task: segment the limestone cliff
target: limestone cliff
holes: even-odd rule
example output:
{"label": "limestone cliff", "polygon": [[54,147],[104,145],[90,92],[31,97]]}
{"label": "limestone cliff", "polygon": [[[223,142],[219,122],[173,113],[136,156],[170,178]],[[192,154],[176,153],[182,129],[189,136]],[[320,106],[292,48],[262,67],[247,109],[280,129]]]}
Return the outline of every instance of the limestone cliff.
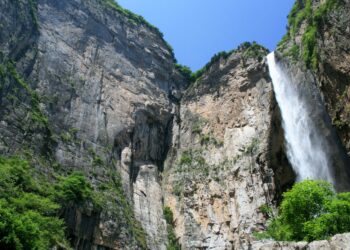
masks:
{"label": "limestone cliff", "polygon": [[[174,239],[185,249],[314,249],[340,246],[349,242],[349,235],[337,236],[326,242],[305,243],[255,242],[252,233],[264,230],[268,219],[275,213],[283,191],[293,184],[295,176],[285,155],[283,132],[279,110],[274,98],[271,81],[264,58],[268,51],[255,43],[244,43],[236,50],[217,56],[197,75],[198,79],[190,84],[190,77],[176,65],[173,53],[158,30],[142,18],[122,8],[111,0],[0,0],[0,155],[18,155],[29,160],[39,174],[49,180],[78,170],[84,173],[98,195],[98,205],[91,203],[66,203],[60,214],[67,224],[67,235],[74,249],[167,249]],[[334,1],[298,0],[291,14],[288,34],[279,47],[280,59],[298,79],[304,79],[313,86],[307,92],[317,91],[322,98],[312,95],[320,103],[325,102],[328,114],[336,130],[326,130],[330,137],[337,133],[340,139],[333,142],[337,149],[350,151],[349,94],[349,13],[350,0]],[[167,225],[163,211],[172,211],[174,221]],[[344,156],[337,170],[347,168],[347,155]],[[311,19],[317,27],[317,33],[309,23]],[[304,35],[312,32],[311,43]],[[298,13],[304,13],[302,18],[295,20]],[[304,12],[308,5],[313,11]]]}
{"label": "limestone cliff", "polygon": [[[40,172],[50,175],[56,172],[65,173],[81,169],[99,193],[102,204],[102,210],[76,204],[66,207],[64,214],[73,247],[77,249],[129,249],[146,248],[146,241],[150,249],[165,249],[166,239],[165,223],[163,216],[158,171],[162,170],[167,147],[167,136],[171,127],[175,105],[172,97],[187,85],[183,76],[175,69],[173,53],[162,37],[160,32],[141,18],[123,9],[112,1],[104,0],[69,0],[55,1],[51,0],[23,1],[0,0],[1,29],[0,34],[1,64],[0,120],[1,126],[0,150],[3,155],[26,155]],[[118,187],[121,178],[122,190]]]}
{"label": "limestone cliff", "polygon": [[[267,50],[255,44],[244,44],[226,58],[221,57],[194,83],[187,90],[180,104],[179,116],[173,128],[172,147],[167,159],[164,175],[165,204],[174,212],[176,234],[184,249],[249,249],[251,233],[263,229],[268,216],[263,207],[274,207],[278,190],[289,182],[293,182],[293,173],[288,177],[289,166],[287,162],[283,162],[283,144],[278,136],[278,128],[274,128],[274,118],[278,116],[278,110],[275,105],[270,78],[263,57],[267,54]],[[284,180],[276,178],[275,172],[281,171],[285,166]],[[275,157],[278,151],[282,154],[280,160]],[[276,133],[270,133],[274,129]]]}
{"label": "limestone cliff", "polygon": [[301,0],[296,2],[289,16],[288,32],[279,45],[278,50],[282,53],[283,57],[294,63],[299,70],[313,75],[314,79],[312,84],[317,86],[332,122],[339,136],[349,155],[350,148],[349,139],[349,86],[350,82],[349,57],[349,50],[350,46],[349,42],[350,32],[349,19],[350,1],[346,0],[337,1],[327,0],[323,1],[315,0]]}

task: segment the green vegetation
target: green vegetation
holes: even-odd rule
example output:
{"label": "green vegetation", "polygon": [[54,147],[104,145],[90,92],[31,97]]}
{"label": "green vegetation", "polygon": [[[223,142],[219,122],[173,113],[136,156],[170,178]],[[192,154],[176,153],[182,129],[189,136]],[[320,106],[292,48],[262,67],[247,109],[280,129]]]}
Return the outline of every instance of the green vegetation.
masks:
{"label": "green vegetation", "polygon": [[180,182],[178,182],[174,184],[173,188],[172,193],[177,196],[180,197],[181,193],[182,195],[183,189],[183,184]]}
{"label": "green vegetation", "polygon": [[73,172],[72,174],[66,177],[62,178],[56,187],[57,193],[57,195],[58,199],[67,203],[71,202],[78,203],[84,202],[93,199],[93,190],[89,182],[86,180],[84,175],[80,172]]}
{"label": "green vegetation", "polygon": [[242,47],[245,51],[243,55],[244,58],[255,58],[259,60],[257,61],[262,61],[264,57],[268,54],[269,50],[260,45],[255,42],[251,43],[247,43],[247,42],[240,45],[244,47]]}
{"label": "green vegetation", "polygon": [[174,222],[173,213],[170,207],[165,207],[163,211],[164,217],[167,223],[168,242],[167,249],[168,250],[181,250],[181,247],[176,237],[174,230]]}
{"label": "green vegetation", "polygon": [[193,122],[191,127],[192,133],[199,136],[201,145],[212,145],[219,146],[217,147],[223,146],[223,141],[219,140],[215,138],[212,131],[208,132],[210,133],[205,133],[203,132],[203,128],[207,122],[203,117],[198,116],[194,116],[193,118]]}
{"label": "green vegetation", "polygon": [[204,67],[200,69],[195,72],[193,72],[191,78],[192,82],[194,82],[201,77],[202,77],[202,75],[210,69],[210,67],[220,60],[222,57],[222,59],[226,59],[236,50],[232,50],[227,52],[225,51],[220,52],[214,55],[211,59]]}
{"label": "green vegetation", "polygon": [[201,115],[195,114],[190,114],[192,115],[191,119],[192,123],[191,129],[193,134],[198,134],[199,136],[202,132],[203,128],[208,122],[205,118],[200,116]]}
{"label": "green vegetation", "polygon": [[271,207],[266,204],[263,205],[259,207],[259,211],[265,215],[267,217],[272,217],[273,215],[273,211]]}
{"label": "green vegetation", "polygon": [[115,218],[117,222],[127,228],[130,235],[132,235],[139,244],[142,249],[148,249],[146,241],[146,234],[143,229],[140,223],[136,219],[133,210],[132,206],[125,195],[122,185],[122,181],[119,173],[113,170],[109,170],[108,176],[111,177],[107,180],[106,180],[98,186],[98,192],[92,192],[92,201],[95,206],[102,208]]}
{"label": "green vegetation", "polygon": [[74,172],[65,177],[56,175],[49,182],[46,177],[41,175],[25,161],[17,157],[7,158],[0,157],[0,249],[35,249],[42,250],[50,249],[54,246],[60,246],[69,250],[69,245],[65,235],[65,228],[64,221],[58,217],[66,206],[74,205],[83,206],[87,204],[92,204],[95,210],[106,209],[114,215],[122,224],[126,222],[126,226],[139,244],[142,249],[147,249],[145,233],[140,224],[135,218],[132,207],[125,196],[122,187],[120,177],[114,172],[110,174],[111,180],[103,183],[99,188],[99,192],[94,191],[91,185],[81,172]]}
{"label": "green vegetation", "polygon": [[336,194],[331,184],[324,181],[319,181],[308,180],[295,184],[290,191],[284,193],[279,215],[271,221],[266,232],[264,232],[258,236],[272,237],[277,240],[297,241],[304,240],[309,241],[326,239],[334,234],[348,232],[350,231],[350,193],[342,193]]}
{"label": "green vegetation", "polygon": [[16,1],[16,5],[18,13],[18,17],[24,21],[30,21],[25,19],[27,17],[26,12],[27,14],[29,9],[29,13],[31,20],[30,20],[34,26],[35,30],[38,31],[39,26],[37,14],[37,0],[30,0],[26,1],[20,0],[13,0]]}
{"label": "green vegetation", "polygon": [[62,133],[61,133],[60,137],[63,142],[68,143],[73,141],[73,139],[70,133],[68,132],[64,132]]}
{"label": "green vegetation", "polygon": [[268,51],[268,50],[254,41],[255,42],[249,43],[251,42],[245,42],[243,43],[236,49],[228,51],[222,51],[215,54],[211,59],[204,67],[200,69],[195,72],[191,72],[191,70],[186,66],[184,66],[177,64],[176,67],[188,80],[192,83],[196,82],[198,79],[202,77],[204,73],[208,71],[211,67],[221,59],[226,59],[231,55],[236,52],[240,51],[244,51],[243,56],[245,58],[257,58],[260,62],[263,58],[263,57],[267,55]]}
{"label": "green vegetation", "polygon": [[[224,167],[220,165],[209,165],[206,161],[202,154],[201,150],[187,150],[189,151],[184,151],[180,158],[178,163],[174,169],[175,173],[182,173],[180,174],[189,173],[196,175],[194,176],[199,176],[203,177],[204,176],[208,177],[211,173],[211,177],[215,177],[218,173],[220,168]],[[183,180],[178,180],[177,182],[176,180],[173,189],[173,193],[181,194],[183,190],[182,185],[180,184]]]}
{"label": "green vegetation", "polygon": [[50,184],[42,181],[36,181],[32,176],[28,163],[18,158],[6,158],[0,157],[0,249],[35,249],[44,250],[49,249],[56,245],[69,247],[64,234],[64,222],[56,216],[60,206],[56,201],[57,196],[54,189],[50,188]]}
{"label": "green vegetation", "polygon": [[201,145],[211,145],[209,144],[219,147],[223,146],[223,141],[219,140],[216,139],[212,134],[213,133],[208,133],[210,134],[200,134],[200,141]]}
{"label": "green vegetation", "polygon": [[248,155],[252,155],[253,154],[257,151],[259,146],[259,142],[258,138],[253,138],[251,142],[244,150],[244,154]]}
{"label": "green vegetation", "polygon": [[179,64],[176,63],[175,65],[175,69],[179,71],[184,77],[188,82],[192,82],[195,80],[191,78],[194,76],[193,75],[191,69],[187,66],[186,66]]}
{"label": "green vegetation", "polygon": [[0,76],[1,86],[7,81],[14,82],[15,86],[12,86],[14,95],[9,95],[10,99],[14,102],[18,100],[18,93],[20,89],[25,91],[29,97],[31,105],[31,109],[29,111],[29,116],[32,122],[36,123],[38,125],[42,128],[48,128],[48,119],[41,110],[40,105],[40,99],[38,93],[31,89],[31,88],[18,73],[12,61],[7,61],[5,64],[1,65],[1,72]]}
{"label": "green vegetation", "polygon": [[197,134],[201,134],[202,130],[202,126],[200,122],[195,122],[194,124],[193,122],[192,129],[192,133]]}
{"label": "green vegetation", "polygon": [[181,156],[179,163],[181,165],[190,165],[192,162],[192,157],[190,152],[188,151],[184,151]]}
{"label": "green vegetation", "polygon": [[[322,4],[313,10],[312,4],[312,0],[304,0],[300,1],[296,1],[288,17],[288,31],[281,41],[277,47],[282,50],[286,47],[285,46],[288,41],[292,40],[294,41],[295,36],[299,30],[302,23],[305,21],[307,25],[306,29],[303,35],[301,44],[302,48],[302,53],[301,55],[307,67],[315,69],[317,68],[318,60],[317,33],[324,23],[326,17],[329,12],[333,10],[340,5],[341,1],[335,0],[327,0]],[[295,60],[299,55],[300,49],[295,47],[296,45],[298,47],[295,43],[290,50],[284,54],[291,57]]]}
{"label": "green vegetation", "polygon": [[96,155],[95,157],[94,155],[93,161],[93,165],[96,166],[102,166],[103,165],[103,161],[101,157]]}
{"label": "green vegetation", "polygon": [[315,26],[308,26],[302,38],[302,42],[303,50],[302,57],[307,66],[312,66],[312,68],[316,69],[317,67],[318,60],[317,55],[317,43],[316,39],[317,29]]}
{"label": "green vegetation", "polygon": [[298,45],[294,44],[287,52],[283,54],[284,56],[289,57],[294,61],[294,62],[298,60],[300,53],[300,49]]}

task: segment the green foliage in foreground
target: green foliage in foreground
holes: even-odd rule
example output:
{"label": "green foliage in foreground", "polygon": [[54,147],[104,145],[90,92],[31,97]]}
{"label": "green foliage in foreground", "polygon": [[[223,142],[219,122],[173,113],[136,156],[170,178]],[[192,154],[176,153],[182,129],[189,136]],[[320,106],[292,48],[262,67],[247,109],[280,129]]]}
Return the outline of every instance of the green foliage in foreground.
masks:
{"label": "green foliage in foreground", "polygon": [[60,246],[68,249],[69,245],[66,239],[64,221],[58,217],[61,206],[74,202],[79,203],[87,201],[93,201],[92,188],[85,178],[82,173],[73,173],[66,177],[59,177],[57,182],[52,183],[39,176],[33,177],[35,173],[29,166],[28,162],[16,157],[8,158],[0,157],[0,249],[14,249],[18,250],[25,249],[34,249],[43,250],[50,249],[54,246]]}
{"label": "green foliage in foreground", "polygon": [[56,216],[58,210],[60,206],[55,201],[53,194],[50,198],[48,186],[41,185],[33,179],[27,162],[17,158],[9,158],[11,159],[0,158],[0,249],[49,249],[55,245],[68,245],[64,233],[64,222]]}
{"label": "green foliage in foreground", "polygon": [[319,181],[307,180],[302,182],[295,184],[290,191],[284,193],[279,215],[270,222],[267,232],[261,233],[267,237],[271,237],[277,240],[296,241],[304,240],[309,241],[325,239],[333,235],[350,231],[350,193],[342,193],[336,194],[331,184],[324,181]]}

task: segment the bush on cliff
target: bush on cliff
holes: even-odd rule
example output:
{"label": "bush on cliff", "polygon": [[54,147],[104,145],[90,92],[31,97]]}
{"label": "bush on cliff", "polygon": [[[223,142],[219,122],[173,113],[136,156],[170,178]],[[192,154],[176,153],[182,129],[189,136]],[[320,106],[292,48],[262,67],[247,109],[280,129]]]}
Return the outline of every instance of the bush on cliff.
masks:
{"label": "bush on cliff", "polygon": [[173,213],[170,207],[165,207],[163,211],[163,214],[167,224],[167,228],[168,240],[167,250],[181,250],[181,247],[175,234],[174,229],[174,218]]}
{"label": "bush on cliff", "polygon": [[90,184],[85,178],[85,177],[82,173],[78,172],[74,172],[68,176],[63,178],[62,179],[62,176],[60,181],[57,185],[57,196],[61,201],[70,202],[77,202],[75,203],[83,202],[87,200],[92,200],[92,196],[93,190]]}
{"label": "bush on cliff", "polygon": [[0,249],[39,249],[49,249],[56,245],[67,246],[68,244],[65,238],[64,229],[64,222],[56,216],[60,207],[53,199],[51,193],[53,190],[49,188],[49,183],[38,182],[32,177],[32,173],[28,163],[20,158],[6,158],[0,157]]}
{"label": "bush on cliff", "polygon": [[303,240],[310,241],[324,239],[338,233],[350,232],[350,193],[342,193],[336,194],[332,185],[324,181],[307,180],[302,182],[295,184],[291,190],[284,193],[279,215],[270,222],[267,232],[267,235],[277,240],[285,240],[289,241],[294,240],[298,241]]}
{"label": "bush on cliff", "polygon": [[18,250],[25,249],[32,249],[43,250],[50,249],[55,246],[59,246],[65,249],[70,249],[68,241],[65,234],[65,222],[58,216],[62,211],[63,207],[71,203],[78,203],[82,204],[87,201],[93,202],[93,189],[82,173],[78,172],[74,172],[66,177],[58,176],[58,175],[49,182],[46,176],[41,175],[30,166],[28,162],[18,157],[5,158],[0,156],[0,249],[14,249]]}

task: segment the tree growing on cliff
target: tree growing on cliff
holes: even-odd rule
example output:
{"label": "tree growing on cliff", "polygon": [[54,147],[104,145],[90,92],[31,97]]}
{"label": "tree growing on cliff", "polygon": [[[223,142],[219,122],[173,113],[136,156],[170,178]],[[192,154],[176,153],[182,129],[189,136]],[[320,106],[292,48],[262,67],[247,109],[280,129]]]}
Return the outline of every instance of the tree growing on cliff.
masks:
{"label": "tree growing on cliff", "polygon": [[338,233],[350,232],[350,193],[342,193],[336,194],[331,184],[325,181],[305,180],[294,185],[292,189],[284,193],[279,215],[271,221],[268,227],[267,235],[277,240],[285,240],[289,241],[294,240],[303,240],[310,241],[324,239]]}
{"label": "tree growing on cliff", "polygon": [[57,212],[60,207],[53,199],[51,193],[55,192],[50,187],[49,183],[39,182],[34,179],[28,162],[16,157],[10,158],[6,158],[0,157],[0,249],[49,249],[56,245],[64,246],[68,246],[64,231],[64,222],[57,217]]}

